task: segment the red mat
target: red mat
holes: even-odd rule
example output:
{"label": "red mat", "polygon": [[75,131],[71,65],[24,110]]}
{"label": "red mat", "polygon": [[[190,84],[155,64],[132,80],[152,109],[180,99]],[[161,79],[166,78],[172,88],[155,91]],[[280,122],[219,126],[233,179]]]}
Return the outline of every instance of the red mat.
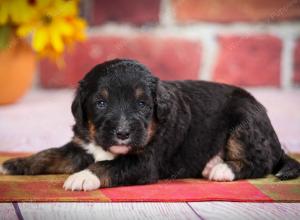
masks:
{"label": "red mat", "polygon": [[[12,176],[0,175],[0,202],[63,202],[67,201],[78,202],[82,201],[99,202],[140,202],[144,201],[151,202],[181,202],[204,201],[225,201],[248,202],[300,202],[300,178],[294,180],[284,181],[280,181],[272,176],[260,179],[229,182],[214,182],[198,179],[164,180],[156,184],[137,186],[106,188],[88,192],[77,192],[65,191],[62,187],[67,175],[51,175],[29,176]],[[0,163],[9,158],[27,155],[23,153],[6,153],[2,152],[0,155]],[[300,155],[292,155],[299,159]]]}

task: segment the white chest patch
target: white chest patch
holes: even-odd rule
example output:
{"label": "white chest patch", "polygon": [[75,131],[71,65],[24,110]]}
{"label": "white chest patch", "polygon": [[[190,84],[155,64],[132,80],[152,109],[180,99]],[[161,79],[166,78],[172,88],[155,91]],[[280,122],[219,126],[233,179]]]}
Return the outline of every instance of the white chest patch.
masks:
{"label": "white chest patch", "polygon": [[88,152],[86,153],[92,154],[96,162],[98,161],[113,160],[116,156],[115,154],[105,151],[102,147],[93,143],[88,143],[90,144],[83,144],[82,147]]}

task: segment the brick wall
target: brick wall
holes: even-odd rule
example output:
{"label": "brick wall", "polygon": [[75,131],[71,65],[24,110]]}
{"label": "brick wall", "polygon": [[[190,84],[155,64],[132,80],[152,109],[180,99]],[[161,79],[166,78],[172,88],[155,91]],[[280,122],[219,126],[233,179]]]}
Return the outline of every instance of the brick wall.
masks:
{"label": "brick wall", "polygon": [[66,66],[62,69],[57,68],[47,60],[40,61],[40,82],[45,87],[73,87],[81,77],[96,64],[106,60],[121,57],[136,59],[145,64],[159,77],[166,80],[185,79],[199,79],[230,83],[243,86],[272,86],[284,88],[294,87],[300,84],[300,0],[245,0],[241,1],[231,0],[94,0],[82,1],[82,15],[88,20],[90,27],[88,33],[89,37],[86,42],[76,45],[72,51],[64,55]]}

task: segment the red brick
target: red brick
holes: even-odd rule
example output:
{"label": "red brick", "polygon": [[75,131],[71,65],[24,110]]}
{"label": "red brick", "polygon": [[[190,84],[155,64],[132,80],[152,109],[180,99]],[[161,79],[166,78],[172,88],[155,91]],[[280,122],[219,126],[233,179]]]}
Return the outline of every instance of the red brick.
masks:
{"label": "red brick", "polygon": [[298,84],[300,84],[300,39],[298,39],[298,42],[297,40],[294,56],[294,82]]}
{"label": "red brick", "polygon": [[280,86],[280,61],[282,45],[281,41],[275,37],[265,35],[263,36],[224,36],[219,38],[220,46],[219,54],[214,72],[213,80],[220,82],[244,86]]}
{"label": "red brick", "polygon": [[132,0],[128,1],[124,0],[92,0],[90,7],[90,14],[86,14],[89,18],[91,25],[98,25],[109,21],[118,22],[131,23],[139,25],[150,23],[158,23],[159,19],[160,0]]}
{"label": "red brick", "polygon": [[47,61],[42,61],[40,67],[41,77],[40,75],[41,82],[44,87],[58,87],[73,86],[95,65],[109,59],[118,58],[128,58],[135,59],[146,65],[154,74],[162,79],[167,80],[197,79],[200,66],[201,52],[200,43],[183,39],[173,38],[157,38],[144,35],[142,36],[127,38],[113,37],[109,36],[93,37],[84,43],[76,46],[72,54],[65,54],[65,69],[59,70],[52,64]]}
{"label": "red brick", "polygon": [[173,0],[173,4],[177,20],[181,22],[206,21],[221,22],[248,21],[253,22],[260,21],[271,22],[276,21],[296,19],[300,17],[300,4],[298,0],[290,0],[292,1],[284,0],[243,0],[241,1],[233,0]]}

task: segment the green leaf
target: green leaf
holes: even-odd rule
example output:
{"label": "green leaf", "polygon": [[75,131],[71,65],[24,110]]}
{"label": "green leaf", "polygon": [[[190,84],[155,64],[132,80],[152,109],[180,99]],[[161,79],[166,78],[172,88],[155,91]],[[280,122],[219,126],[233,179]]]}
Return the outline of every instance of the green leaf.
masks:
{"label": "green leaf", "polygon": [[2,50],[8,47],[12,32],[12,28],[8,25],[4,25],[0,26],[0,50]]}

